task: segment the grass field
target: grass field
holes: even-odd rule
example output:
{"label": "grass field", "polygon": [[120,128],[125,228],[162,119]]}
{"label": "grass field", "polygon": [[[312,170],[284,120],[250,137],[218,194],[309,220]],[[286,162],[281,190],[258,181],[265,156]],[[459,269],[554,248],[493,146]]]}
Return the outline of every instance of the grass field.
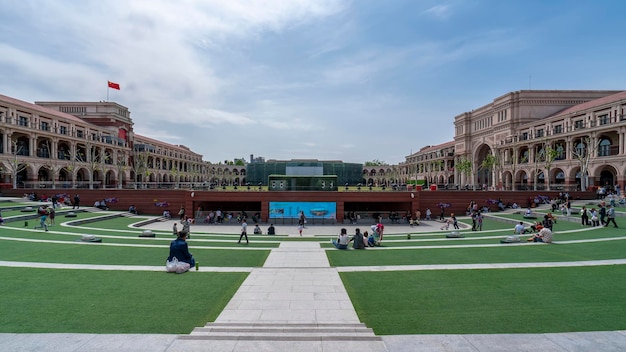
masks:
{"label": "grass field", "polygon": [[505,333],[543,333],[556,332],[626,330],[626,307],[623,303],[626,298],[626,266],[619,265],[598,267],[465,270],[340,273],[341,277],[361,320],[379,334],[482,334]]}
{"label": "grass field", "polygon": [[4,301],[0,323],[0,333],[50,333],[54,332],[93,333],[189,333],[192,329],[216,318],[246,277],[247,273],[195,273],[191,275],[176,275],[163,272],[149,272],[10,268],[0,267],[1,282],[0,293]]}
{"label": "grass field", "polygon": [[[626,329],[626,292],[626,265],[609,266],[471,270],[434,270],[341,272],[341,277],[361,320],[378,334],[542,333],[547,332],[616,330]],[[189,333],[192,329],[216,318],[246,277],[247,273],[218,273],[202,272],[184,275],[136,271],[62,270],[0,267],[2,278],[0,293],[7,303],[0,314],[0,332],[153,333]],[[447,264],[564,262],[626,258],[626,237],[623,229],[606,228],[592,229],[560,219],[555,226],[555,244],[501,245],[499,240],[512,233],[513,223],[524,219],[520,214],[493,214],[501,219],[485,219],[483,231],[462,230],[463,239],[447,239],[438,222],[428,222],[432,231],[423,233],[425,226],[385,236],[384,247],[357,251],[335,251],[329,239],[337,235],[331,233],[302,238],[251,235],[250,245],[237,245],[238,227],[232,225],[233,233],[215,233],[212,226],[194,226],[189,244],[192,252],[203,267],[261,267],[272,249],[282,241],[311,241],[321,243],[332,267],[352,267]],[[154,231],[156,238],[139,238],[142,229],[130,226],[143,219],[121,217],[85,223],[77,226],[61,226],[68,218],[57,216],[57,224],[47,232],[32,229],[33,219],[26,228],[23,221],[10,222],[0,228],[0,260],[7,261],[48,263],[164,266],[172,231]],[[93,234],[103,238],[103,244],[87,244],[76,242],[83,234]],[[77,220],[90,220],[102,215],[97,213],[79,213]],[[3,212],[3,216],[22,215],[17,211]]]}

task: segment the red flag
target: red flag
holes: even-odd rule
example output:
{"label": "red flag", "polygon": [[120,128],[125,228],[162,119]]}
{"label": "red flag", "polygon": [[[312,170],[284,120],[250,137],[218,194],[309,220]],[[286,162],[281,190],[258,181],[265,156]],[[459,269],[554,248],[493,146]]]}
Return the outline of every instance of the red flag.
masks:
{"label": "red flag", "polygon": [[113,89],[120,90],[120,85],[117,83],[113,83],[115,82],[108,81],[108,87]]}

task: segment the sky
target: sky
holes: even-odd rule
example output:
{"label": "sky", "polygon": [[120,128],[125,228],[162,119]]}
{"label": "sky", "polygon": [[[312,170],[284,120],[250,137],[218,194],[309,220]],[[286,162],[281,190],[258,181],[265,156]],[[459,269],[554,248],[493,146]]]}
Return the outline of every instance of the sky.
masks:
{"label": "sky", "polygon": [[[214,164],[237,158],[263,157],[267,160],[315,159],[362,163],[375,160],[395,165],[423,147],[453,141],[455,116],[488,104],[505,93],[526,89],[583,89],[626,90],[626,47],[623,34],[626,0],[448,0],[245,0],[0,0],[0,93],[24,101],[99,101],[108,99],[130,108],[135,133],[176,145],[184,145]],[[120,84],[121,90],[107,89],[107,80]]]}

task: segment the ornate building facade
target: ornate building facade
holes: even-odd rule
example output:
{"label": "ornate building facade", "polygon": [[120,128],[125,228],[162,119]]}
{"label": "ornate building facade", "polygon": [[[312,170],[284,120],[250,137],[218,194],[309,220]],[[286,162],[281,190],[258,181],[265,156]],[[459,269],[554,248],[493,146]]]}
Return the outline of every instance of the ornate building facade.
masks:
{"label": "ornate building facade", "polygon": [[0,95],[0,153],[1,181],[5,187],[32,188],[189,188],[210,187],[210,183],[231,185],[243,181],[246,166],[222,165],[213,165],[202,160],[203,156],[182,145],[173,145],[134,133],[129,109],[114,102],[42,102],[30,103]]}
{"label": "ornate building facade", "polygon": [[484,188],[511,190],[568,190],[585,189],[590,186],[606,186],[610,189],[617,184],[624,188],[626,169],[626,91],[567,91],[524,90],[505,94],[480,108],[455,116],[455,140],[433,147],[427,147],[407,157],[405,162],[399,165],[402,180],[409,180],[423,178],[430,184],[459,188]]}
{"label": "ornate building facade", "polygon": [[[568,190],[585,189],[589,186],[624,186],[626,179],[626,91],[573,91],[524,90],[508,93],[479,108],[456,116],[454,121],[455,139],[435,146],[428,146],[408,156],[398,165],[363,166],[361,186],[383,186],[390,190],[406,184],[423,183],[449,189],[486,187],[504,190]],[[173,145],[134,133],[129,109],[113,102],[42,102],[30,103],[0,95],[0,182],[5,187],[32,188],[213,188],[247,184],[247,165],[212,164],[183,145]]]}

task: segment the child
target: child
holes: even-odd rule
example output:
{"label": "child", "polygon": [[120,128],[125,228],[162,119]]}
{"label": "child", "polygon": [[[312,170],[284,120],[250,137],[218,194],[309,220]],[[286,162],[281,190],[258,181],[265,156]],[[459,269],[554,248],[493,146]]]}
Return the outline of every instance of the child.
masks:
{"label": "child", "polygon": [[373,235],[371,236],[370,237],[367,231],[365,231],[364,234],[365,241],[364,241],[366,245],[370,247],[374,247],[375,245],[375,240]]}
{"label": "child", "polygon": [[448,218],[447,220],[445,220],[441,228],[439,229],[442,230],[447,230],[449,229],[450,221]]}

